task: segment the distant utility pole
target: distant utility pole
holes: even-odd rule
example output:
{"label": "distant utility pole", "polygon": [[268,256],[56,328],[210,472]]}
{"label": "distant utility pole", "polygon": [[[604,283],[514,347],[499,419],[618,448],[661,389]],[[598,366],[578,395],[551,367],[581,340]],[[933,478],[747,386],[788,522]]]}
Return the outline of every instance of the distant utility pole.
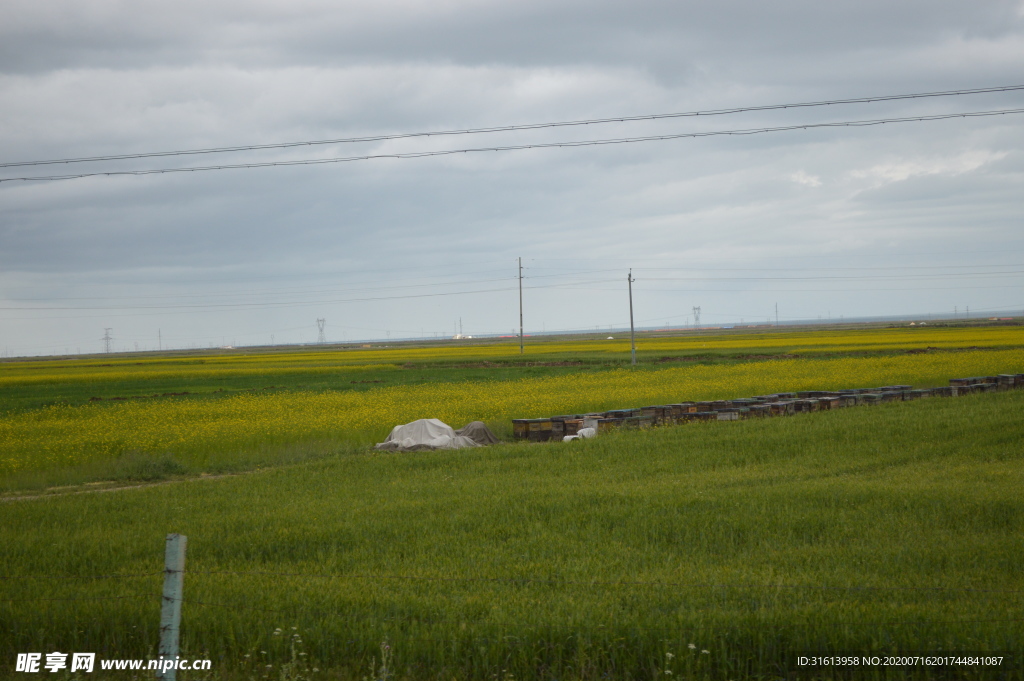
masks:
{"label": "distant utility pole", "polygon": [[518,264],[519,294],[519,311],[520,325],[519,330],[520,350],[520,354],[523,354],[523,310],[522,287],[522,266],[521,257],[518,257]]}
{"label": "distant utility pole", "polygon": [[318,327],[318,344],[326,344],[325,331],[325,318],[319,318],[316,320]]}
{"label": "distant utility pole", "polygon": [[105,352],[110,354],[111,350],[111,343],[113,339],[110,334],[113,328],[105,328],[105,334],[102,339],[105,343]]}
{"label": "distant utility pole", "polygon": [[701,310],[701,306],[695,306],[692,308],[694,317],[694,329],[700,329],[701,319],[700,321]]}
{"label": "distant utility pole", "polygon": [[158,329],[158,349],[162,351],[162,333],[161,329]]}
{"label": "distant utility pole", "polygon": [[779,304],[775,303],[775,315],[776,327],[780,326],[779,325],[778,310],[778,305]]}
{"label": "distant utility pole", "polygon": [[633,281],[630,268],[627,278],[629,291],[630,322],[631,334],[631,364],[636,366],[635,334],[634,329],[634,321],[632,295],[632,290],[631,285]]}

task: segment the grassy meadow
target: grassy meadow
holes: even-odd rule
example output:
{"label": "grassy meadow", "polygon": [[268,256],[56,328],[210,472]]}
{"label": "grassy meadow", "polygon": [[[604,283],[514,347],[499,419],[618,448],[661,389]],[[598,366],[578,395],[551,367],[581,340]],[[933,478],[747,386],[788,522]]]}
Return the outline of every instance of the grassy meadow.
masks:
{"label": "grassy meadow", "polygon": [[[939,385],[956,376],[1024,372],[1024,332],[1012,327],[846,332],[712,335],[644,340],[639,369],[628,368],[628,346],[607,341],[537,343],[522,360],[510,344],[207,356],[0,363],[0,478],[7,492],[0,504],[0,676],[31,678],[12,671],[17,652],[96,652],[102,657],[153,657],[158,639],[163,542],[168,531],[189,536],[182,642],[184,655],[214,660],[210,675],[179,673],[179,679],[588,679],[905,678],[1024,679],[1024,429],[1024,390],[922,400],[775,418],[614,433],[571,445],[517,443],[456,452],[376,453],[367,449],[395,424],[435,415],[456,426],[479,418],[507,437],[508,419],[685,400],[725,398],[773,392],[892,384]],[[1002,667],[807,670],[795,664],[801,654],[999,652],[1010,654]],[[122,482],[165,479],[167,483],[90,493],[112,478]]]}

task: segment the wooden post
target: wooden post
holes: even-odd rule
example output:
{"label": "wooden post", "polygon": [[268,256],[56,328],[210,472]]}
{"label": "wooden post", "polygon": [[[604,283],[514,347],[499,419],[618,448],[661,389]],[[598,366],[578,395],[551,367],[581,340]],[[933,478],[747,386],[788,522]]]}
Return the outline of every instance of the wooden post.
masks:
{"label": "wooden post", "polygon": [[169,534],[166,539],[165,560],[165,578],[164,582],[161,613],[159,654],[163,662],[157,673],[157,679],[164,681],[176,681],[176,670],[174,666],[179,653],[179,635],[187,537],[179,534]]}

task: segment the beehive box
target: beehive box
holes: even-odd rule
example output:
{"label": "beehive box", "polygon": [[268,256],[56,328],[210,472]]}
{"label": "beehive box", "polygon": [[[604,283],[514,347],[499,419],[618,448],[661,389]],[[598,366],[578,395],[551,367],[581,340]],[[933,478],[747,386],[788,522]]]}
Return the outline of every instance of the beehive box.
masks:
{"label": "beehive box", "polygon": [[664,423],[670,420],[672,415],[672,408],[669,406],[661,405],[642,407],[641,416],[653,419],[653,424],[659,424]]}
{"label": "beehive box", "polygon": [[597,432],[600,433],[610,431],[621,427],[626,419],[622,418],[602,418],[597,423]]}
{"label": "beehive box", "polygon": [[536,442],[547,441],[551,439],[552,433],[552,421],[548,418],[543,418],[539,419],[532,419],[528,420],[528,440]]}
{"label": "beehive box", "polygon": [[693,403],[678,403],[670,405],[672,417],[678,420],[686,413],[691,413],[691,410],[696,412],[696,405]]}
{"label": "beehive box", "polygon": [[822,410],[828,410],[837,409],[845,406],[845,402],[839,397],[828,396],[826,397],[819,398],[819,405]]}
{"label": "beehive box", "polygon": [[769,413],[774,416],[788,415],[795,413],[795,404],[791,401],[780,401],[769,404]]}
{"label": "beehive box", "polygon": [[820,410],[820,404],[818,400],[814,399],[798,399],[793,402],[794,406],[794,411],[798,413],[812,412]]}

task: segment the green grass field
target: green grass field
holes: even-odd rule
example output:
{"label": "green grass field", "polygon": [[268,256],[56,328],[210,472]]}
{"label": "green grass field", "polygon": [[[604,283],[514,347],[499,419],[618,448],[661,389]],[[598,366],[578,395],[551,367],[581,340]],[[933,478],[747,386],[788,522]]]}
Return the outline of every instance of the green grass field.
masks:
{"label": "green grass field", "polygon": [[[214,660],[211,674],[179,673],[179,679],[661,679],[833,678],[833,671],[798,668],[800,654],[1004,653],[1001,668],[855,668],[835,678],[1024,679],[1024,436],[1024,392],[1016,390],[764,419],[619,432],[581,443],[513,444],[456,452],[374,453],[356,447],[327,449],[314,459],[267,458],[259,468],[221,477],[170,474],[167,482],[107,492],[92,484],[0,501],[0,677],[33,678],[12,670],[21,652],[95,652],[105,658],[154,657],[158,638],[164,536],[175,531],[189,536],[182,642],[184,655]],[[701,382],[719,375],[754,380],[812,381],[818,366],[836,368],[820,380],[834,381],[867,367],[889,377],[892,348],[874,365],[855,357],[809,359],[781,377],[762,373],[773,361],[733,359],[701,365]],[[1023,355],[1002,341],[990,351],[940,351],[898,366],[932,372],[988,356],[1017,361]],[[154,403],[217,403],[230,398],[216,395],[153,397]],[[41,413],[22,396],[12,400],[6,419]],[[245,371],[223,384],[248,388],[259,383]],[[359,395],[378,395],[379,384],[349,384]],[[121,407],[100,401],[69,406],[87,411]],[[597,383],[620,389],[614,366]],[[563,367],[534,367],[553,371],[538,378],[558,382]],[[627,385],[673,375],[652,370]],[[366,368],[363,381],[397,370]],[[106,389],[102,381],[86,382],[81,394]],[[903,380],[920,385],[924,373]],[[336,391],[349,392],[335,375]],[[212,387],[209,375],[196,388]]]}

